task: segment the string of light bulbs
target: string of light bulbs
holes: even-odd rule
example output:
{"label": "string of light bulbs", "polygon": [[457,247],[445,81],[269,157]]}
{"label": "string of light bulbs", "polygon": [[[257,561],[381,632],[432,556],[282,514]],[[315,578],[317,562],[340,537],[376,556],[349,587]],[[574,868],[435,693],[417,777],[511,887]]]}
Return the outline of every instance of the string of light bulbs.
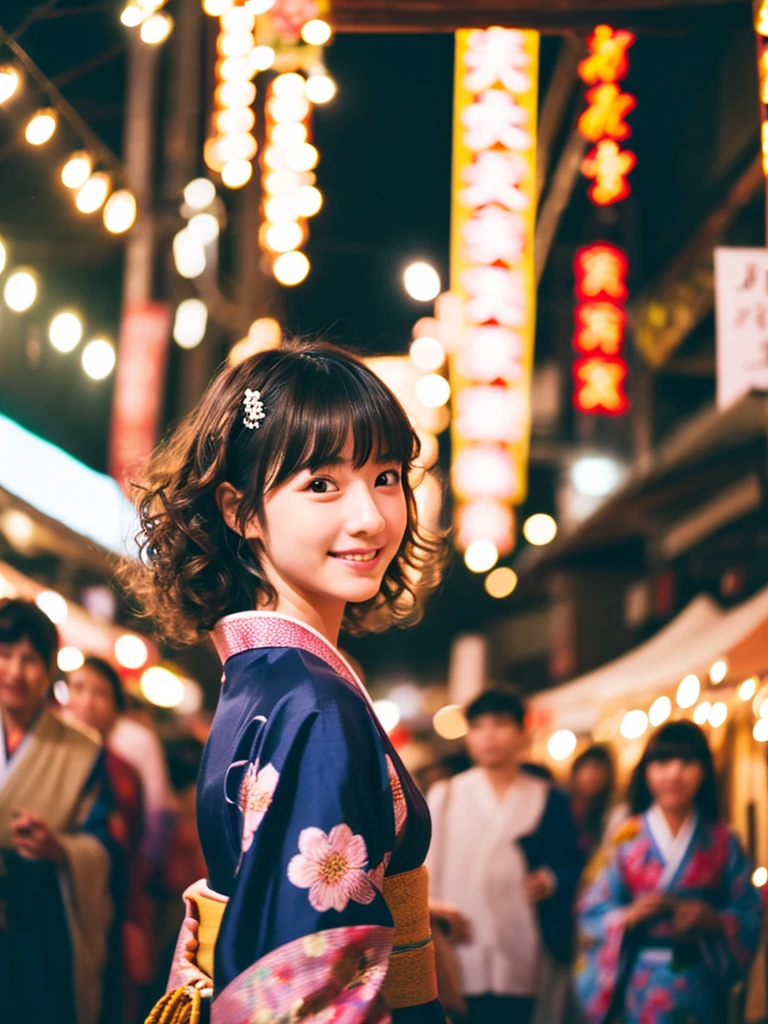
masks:
{"label": "string of light bulbs", "polygon": [[310,266],[306,255],[298,250],[308,236],[307,219],[321,210],[322,198],[312,172],[320,156],[309,140],[312,105],[331,101],[337,89],[324,66],[323,48],[332,38],[332,30],[325,17],[329,4],[310,0],[203,0],[204,13],[219,19],[219,27],[212,129],[204,147],[204,161],[210,170],[220,175],[222,183],[229,189],[241,188],[251,179],[257,150],[253,105],[257,92],[254,80],[259,73],[274,70],[281,72],[268,88],[266,107],[266,143],[261,161],[265,219],[259,237],[261,247],[272,257],[273,276],[284,285],[297,285],[307,276]]}
{"label": "string of light bulbs", "polygon": [[166,41],[172,32],[174,25],[172,17],[161,10],[167,4],[168,0],[131,0],[122,11],[120,17],[121,23],[128,28],[138,28],[141,40],[148,45],[160,45]]}
{"label": "string of light bulbs", "polygon": [[[40,276],[34,268],[26,266],[18,266],[10,269],[2,284],[2,293],[5,304],[13,313],[24,314],[33,308],[40,294]],[[81,316],[74,309],[64,308],[56,313],[49,324],[48,335],[52,347],[62,354],[69,354],[77,349],[85,335],[85,325]],[[82,348],[81,359],[83,369],[90,378],[97,381],[107,378],[113,371],[116,361],[116,351],[113,342],[102,334],[90,338]],[[8,261],[8,245],[0,238],[0,280],[4,276]]]}
{"label": "string of light bulbs", "polygon": [[45,146],[56,134],[61,119],[66,121],[84,144],[83,148],[71,154],[61,169],[61,183],[74,193],[76,208],[86,216],[101,211],[105,228],[112,234],[123,234],[134,225],[137,215],[136,199],[130,189],[113,187],[123,174],[120,162],[83,120],[16,40],[0,27],[0,44],[6,44],[15,60],[0,64],[0,110],[11,104],[21,93],[29,78],[48,96],[49,105],[38,109],[28,120],[24,129],[24,138],[29,145],[36,148]]}

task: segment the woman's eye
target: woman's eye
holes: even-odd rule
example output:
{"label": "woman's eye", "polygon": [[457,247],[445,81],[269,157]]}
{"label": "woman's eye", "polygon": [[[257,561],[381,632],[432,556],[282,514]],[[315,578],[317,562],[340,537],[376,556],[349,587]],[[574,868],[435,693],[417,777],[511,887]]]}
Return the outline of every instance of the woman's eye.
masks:
{"label": "woman's eye", "polygon": [[392,469],[380,474],[377,479],[376,486],[395,486],[399,484],[402,476],[398,470]]}
{"label": "woman's eye", "polygon": [[325,478],[318,478],[311,481],[308,488],[312,493],[319,494],[325,494],[330,492],[333,488],[333,482]]}

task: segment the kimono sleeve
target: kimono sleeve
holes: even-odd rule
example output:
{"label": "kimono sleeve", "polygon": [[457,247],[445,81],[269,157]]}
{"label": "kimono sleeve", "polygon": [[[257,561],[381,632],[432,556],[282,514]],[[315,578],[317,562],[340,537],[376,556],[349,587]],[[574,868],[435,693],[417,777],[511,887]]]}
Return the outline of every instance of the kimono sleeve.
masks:
{"label": "kimono sleeve", "polygon": [[706,961],[724,987],[729,987],[746,978],[751,963],[758,949],[763,921],[763,908],[759,893],[752,883],[750,864],[736,836],[728,832],[728,859],[723,881],[725,901],[719,912],[723,936],[704,938],[703,949]]}
{"label": "kimono sleeve", "polygon": [[325,700],[322,689],[310,711],[302,712],[299,699],[291,696],[273,712],[252,745],[252,758],[240,768],[237,825],[241,857],[234,886],[216,943],[212,1024],[245,1024],[309,1018],[350,1024],[390,1020],[380,993],[392,948],[393,922],[382,893],[384,875],[394,844],[394,811],[383,752],[370,712],[360,696],[341,684]]}
{"label": "kimono sleeve", "polygon": [[619,843],[614,840],[599,850],[586,870],[578,906],[578,956],[574,970],[575,991],[586,1021],[590,1024],[598,1024],[605,1020],[612,1003],[621,967],[621,955],[625,929],[625,909],[631,898],[622,876]]}

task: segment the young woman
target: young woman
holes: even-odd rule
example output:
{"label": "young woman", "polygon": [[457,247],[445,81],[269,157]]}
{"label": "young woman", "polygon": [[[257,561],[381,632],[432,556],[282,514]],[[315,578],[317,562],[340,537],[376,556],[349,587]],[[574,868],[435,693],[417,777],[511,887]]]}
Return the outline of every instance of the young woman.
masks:
{"label": "young woman", "polygon": [[88,657],[80,668],[69,673],[67,678],[68,700],[65,710],[66,717],[82,722],[97,732],[104,742],[104,761],[116,812],[110,819],[110,830],[124,852],[127,883],[123,922],[113,921],[112,952],[105,985],[105,998],[110,1000],[111,1020],[131,1022],[136,1019],[140,1002],[140,986],[149,984],[153,974],[150,959],[152,933],[150,908],[144,892],[144,872],[141,855],[143,828],[144,795],[140,778],[134,768],[111,751],[107,745],[107,739],[127,702],[120,677],[112,665],[97,657]]}
{"label": "young woman", "polygon": [[142,556],[132,586],[167,637],[180,643],[210,634],[224,665],[221,696],[202,764],[198,792],[198,823],[209,876],[186,893],[187,914],[165,1002],[185,1000],[192,989],[211,995],[213,1024],[254,1024],[295,1021],[424,1024],[445,1020],[436,995],[424,862],[431,834],[427,807],[375,716],[363,686],[336,646],[341,627],[356,633],[416,620],[422,594],[435,584],[441,544],[420,534],[409,477],[419,444],[400,404],[382,382],[360,362],[330,345],[314,344],[265,352],[219,374],[191,416],[153,456],[140,496]]}
{"label": "young woman", "polygon": [[592,863],[579,904],[580,955],[576,969],[576,991],[589,1024],[620,1020],[624,1024],[668,1024],[691,1020],[699,1024],[721,1024],[728,1019],[727,1006],[729,989],[745,976],[758,945],[762,919],[760,897],[752,885],[748,863],[736,837],[718,817],[716,785],[711,753],[702,730],[687,720],[665,724],[652,736],[634,775],[631,791],[634,816],[622,825]]}
{"label": "young woman", "polygon": [[613,761],[608,750],[601,745],[593,745],[585,750],[575,759],[571,768],[570,781],[571,812],[579,834],[579,844],[583,854],[588,859],[595,853],[605,837],[610,836],[622,819],[627,816],[628,810],[624,804],[610,807],[615,787],[615,775]]}

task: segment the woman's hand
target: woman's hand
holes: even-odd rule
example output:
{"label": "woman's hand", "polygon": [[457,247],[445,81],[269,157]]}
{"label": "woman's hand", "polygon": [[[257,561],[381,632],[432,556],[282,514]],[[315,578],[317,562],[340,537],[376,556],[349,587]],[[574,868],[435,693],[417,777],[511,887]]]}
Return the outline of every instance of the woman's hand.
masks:
{"label": "woman's hand", "polygon": [[26,858],[60,864],[65,861],[65,852],[53,831],[43,819],[31,812],[22,810],[12,819],[10,827],[11,840],[19,854]]}
{"label": "woman's hand", "polygon": [[671,902],[668,894],[657,892],[651,892],[640,897],[627,907],[625,914],[625,926],[630,930],[652,918],[660,916],[671,909]]}
{"label": "woman's hand", "polygon": [[707,903],[701,900],[688,900],[684,899],[676,902],[672,921],[675,932],[680,935],[690,935],[698,933],[714,933],[721,930],[721,922],[719,914]]}
{"label": "woman's hand", "polygon": [[433,902],[430,906],[430,912],[445,928],[447,935],[451,942],[458,943],[470,942],[472,938],[472,931],[470,922],[458,909],[449,903]]}
{"label": "woman's hand", "polygon": [[555,892],[557,883],[553,874],[548,868],[541,868],[527,875],[524,881],[524,885],[528,898],[531,903],[537,903],[549,898]]}

